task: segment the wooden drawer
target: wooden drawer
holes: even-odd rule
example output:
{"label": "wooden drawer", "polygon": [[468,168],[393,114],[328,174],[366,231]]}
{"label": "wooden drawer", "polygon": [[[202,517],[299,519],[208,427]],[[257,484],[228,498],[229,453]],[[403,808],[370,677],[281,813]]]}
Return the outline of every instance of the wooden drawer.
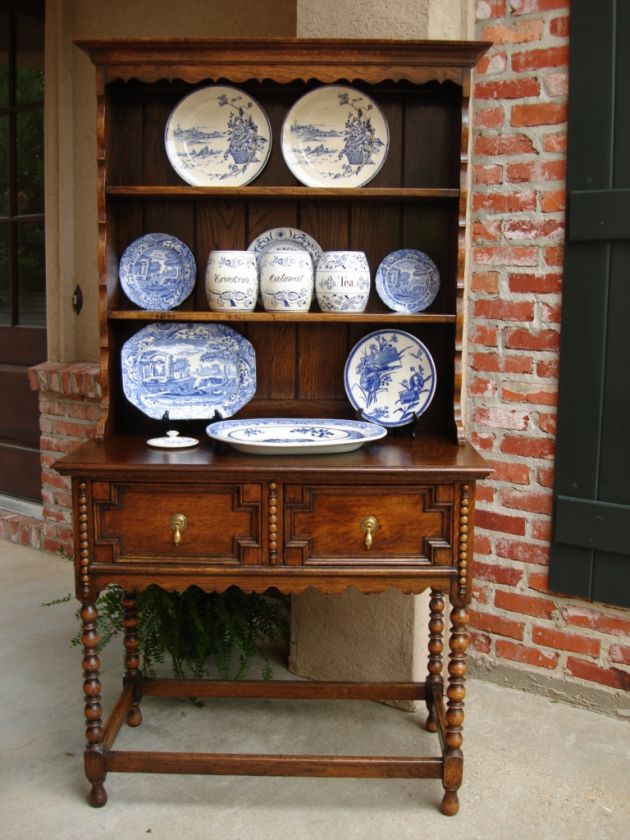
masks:
{"label": "wooden drawer", "polygon": [[[284,563],[288,565],[364,564],[407,565],[450,565],[452,561],[454,487],[450,485],[349,487],[287,485],[285,489],[284,510]],[[370,548],[366,544],[366,521],[370,516],[376,520]]]}
{"label": "wooden drawer", "polygon": [[[257,483],[200,485],[114,483],[94,482],[92,488],[94,511],[94,558],[96,563],[119,563],[143,561],[173,563],[181,562],[209,564],[255,565],[263,562],[263,548],[261,543],[262,495],[261,485]],[[176,530],[173,518],[179,514],[186,518],[185,527]]]}

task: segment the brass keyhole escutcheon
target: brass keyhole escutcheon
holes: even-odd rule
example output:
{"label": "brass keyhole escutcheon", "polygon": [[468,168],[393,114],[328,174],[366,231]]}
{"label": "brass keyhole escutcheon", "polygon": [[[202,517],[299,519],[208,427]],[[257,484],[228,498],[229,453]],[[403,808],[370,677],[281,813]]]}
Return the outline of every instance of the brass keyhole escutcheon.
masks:
{"label": "brass keyhole escutcheon", "polygon": [[366,549],[370,549],[373,543],[374,533],[378,530],[379,524],[377,518],[374,516],[366,516],[361,521],[360,526],[365,535],[364,544]]}
{"label": "brass keyhole escutcheon", "polygon": [[176,513],[170,516],[169,523],[170,527],[174,532],[173,537],[173,541],[176,546],[180,544],[182,536],[182,531],[186,529],[187,525],[187,519],[185,515],[180,513]]}

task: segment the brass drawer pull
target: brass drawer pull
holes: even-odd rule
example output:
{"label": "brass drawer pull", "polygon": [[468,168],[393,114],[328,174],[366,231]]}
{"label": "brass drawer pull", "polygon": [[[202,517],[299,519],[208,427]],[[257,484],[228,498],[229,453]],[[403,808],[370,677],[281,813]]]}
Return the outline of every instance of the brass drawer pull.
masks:
{"label": "brass drawer pull", "polygon": [[172,514],[169,520],[169,524],[174,533],[173,538],[173,542],[176,546],[180,544],[181,540],[182,531],[186,529],[187,525],[187,520],[186,516],[180,513]]}
{"label": "brass drawer pull", "polygon": [[373,516],[367,516],[361,520],[360,526],[365,535],[364,544],[366,549],[370,549],[373,543],[373,535],[378,530],[379,524],[377,518]]}

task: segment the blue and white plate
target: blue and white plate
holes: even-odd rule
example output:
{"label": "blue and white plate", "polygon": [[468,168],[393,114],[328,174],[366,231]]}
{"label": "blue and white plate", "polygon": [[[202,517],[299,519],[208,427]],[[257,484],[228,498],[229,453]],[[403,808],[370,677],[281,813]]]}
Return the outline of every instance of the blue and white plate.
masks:
{"label": "blue and white plate", "polygon": [[384,116],[376,103],[362,91],[349,87],[337,85],[325,85],[308,92],[293,105],[287,114],[282,127],[281,140],[282,153],[289,169],[300,182],[310,187],[359,187],[371,181],[382,167],[389,149],[389,128]]}
{"label": "blue and white plate", "polygon": [[127,399],[149,417],[161,419],[167,414],[169,420],[210,419],[218,412],[222,417],[230,417],[253,398],[256,388],[256,363],[254,350],[250,342],[229,326],[218,323],[183,323],[151,323],[131,337],[123,346],[121,356],[123,390]]}
{"label": "blue and white plate", "polygon": [[346,362],[344,373],[345,390],[351,403],[365,419],[389,427],[401,426],[411,422],[426,410],[434,395],[436,387],[436,371],[434,361],[424,344],[412,334],[396,329],[386,329],[373,332],[361,339],[352,349]]}
{"label": "blue and white plate", "polygon": [[278,418],[261,418],[218,422],[209,425],[206,430],[208,435],[213,439],[230,445],[240,451],[256,454],[312,454],[349,452],[385,436],[387,432],[385,428],[376,424],[349,420],[326,419]]}
{"label": "blue and white plate", "polygon": [[170,163],[183,180],[194,186],[241,186],[249,183],[259,175],[268,161],[271,148],[271,128],[267,116],[259,104],[245,91],[227,85],[212,85],[195,91],[180,101],[169,116],[165,131],[165,147]]}
{"label": "blue and white plate", "polygon": [[323,252],[320,246],[313,237],[301,230],[289,227],[279,227],[263,232],[250,243],[247,250],[255,252],[258,263],[263,253],[273,250],[303,250],[309,253],[313,261],[314,268],[316,268]]}
{"label": "blue and white plate", "polygon": [[440,285],[440,274],[435,264],[424,252],[413,249],[401,249],[388,254],[379,265],[376,275],[376,289],[382,301],[392,310],[403,313],[417,313],[429,307],[437,295]]}
{"label": "blue and white plate", "polygon": [[150,310],[169,310],[181,304],[191,293],[194,287],[196,278],[196,266],[193,254],[185,244],[175,237],[162,233],[149,233],[133,241],[122,254],[119,267],[119,278],[124,292],[131,301],[142,308]]}

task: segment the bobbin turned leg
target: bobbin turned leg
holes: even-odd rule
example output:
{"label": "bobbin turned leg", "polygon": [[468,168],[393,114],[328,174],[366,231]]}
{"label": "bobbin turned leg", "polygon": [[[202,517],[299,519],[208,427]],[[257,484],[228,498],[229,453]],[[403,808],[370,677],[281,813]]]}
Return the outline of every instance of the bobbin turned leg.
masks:
{"label": "bobbin turned leg", "polygon": [[139,726],[142,722],[142,713],[139,705],[142,698],[141,678],[142,674],[139,668],[139,652],[137,598],[137,593],[125,592],[122,599],[123,611],[124,643],[125,653],[125,671],[124,684],[133,683],[133,701],[127,716],[127,725],[134,727]]}
{"label": "bobbin turned leg", "polygon": [[451,610],[452,627],[449,642],[449,654],[446,721],[443,779],[444,794],[441,805],[441,812],[449,816],[455,815],[459,809],[459,802],[457,792],[462,782],[463,770],[463,755],[460,748],[463,741],[462,729],[464,718],[465,679],[466,669],[466,651],[468,643],[468,634],[466,628],[469,618],[465,608],[457,606]]}
{"label": "bobbin turned leg", "polygon": [[81,611],[82,628],[84,692],[87,745],[84,754],[86,776],[92,784],[88,798],[89,804],[95,807],[102,807],[107,801],[107,794],[104,787],[106,775],[102,745],[103,735],[100,672],[100,661],[97,653],[99,638],[97,627],[98,612],[95,603],[83,603]]}
{"label": "bobbin turned leg", "polygon": [[444,596],[442,591],[432,588],[430,602],[429,640],[428,647],[429,654],[428,665],[428,674],[426,682],[426,703],[428,711],[428,715],[425,726],[427,731],[436,733],[437,729],[431,687],[435,685],[443,687],[443,636],[444,624],[443,620],[444,604]]}

